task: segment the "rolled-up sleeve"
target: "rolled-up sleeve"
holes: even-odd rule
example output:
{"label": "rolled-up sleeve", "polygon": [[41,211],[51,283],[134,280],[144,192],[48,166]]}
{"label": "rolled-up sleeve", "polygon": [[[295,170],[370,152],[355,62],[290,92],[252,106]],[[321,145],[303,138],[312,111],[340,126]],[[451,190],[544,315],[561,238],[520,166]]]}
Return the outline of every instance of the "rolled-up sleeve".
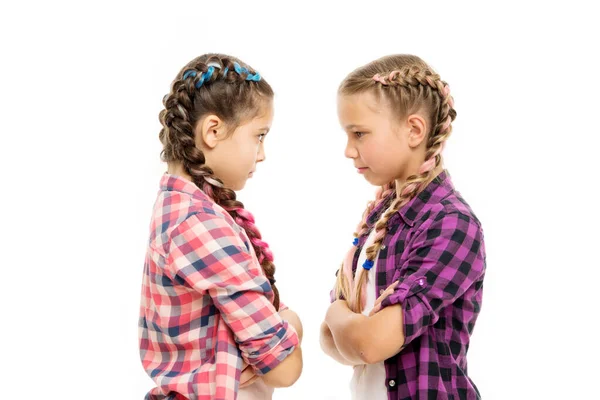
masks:
{"label": "rolled-up sleeve", "polygon": [[254,366],[258,374],[265,374],[274,368],[290,354],[298,344],[298,337],[293,327],[281,318],[267,296],[271,288],[265,275],[242,239],[225,219],[216,215],[205,213],[198,213],[189,217],[174,230],[171,239],[172,273],[184,281],[197,291],[209,295],[224,321],[232,331],[245,363]]}
{"label": "rolled-up sleeve", "polygon": [[483,242],[483,235],[480,225],[471,217],[458,212],[440,214],[428,222],[418,231],[408,245],[408,255],[402,265],[398,267],[400,282],[393,293],[382,302],[382,307],[398,304],[402,305],[405,340],[405,345],[423,334],[427,328],[438,321],[441,310],[456,301],[470,288],[483,278],[485,267],[485,252]]}

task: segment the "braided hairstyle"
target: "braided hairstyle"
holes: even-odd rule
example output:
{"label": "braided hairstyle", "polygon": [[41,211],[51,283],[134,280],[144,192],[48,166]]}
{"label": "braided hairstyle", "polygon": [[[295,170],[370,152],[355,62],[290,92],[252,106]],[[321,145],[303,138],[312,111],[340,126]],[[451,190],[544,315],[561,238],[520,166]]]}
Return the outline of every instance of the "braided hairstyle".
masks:
{"label": "braided hairstyle", "polygon": [[267,243],[263,241],[252,215],[236,197],[236,193],[225,185],[205,163],[205,155],[196,145],[194,132],[197,124],[205,116],[213,114],[219,117],[229,129],[227,135],[231,135],[237,126],[259,115],[262,105],[272,100],[274,93],[269,84],[253,69],[238,59],[230,56],[218,54],[206,54],[196,58],[187,64],[177,75],[171,86],[171,90],[163,99],[164,109],[158,114],[162,127],[159,136],[162,145],[161,160],[168,163],[177,162],[181,163],[185,171],[199,188],[230,214],[237,224],[243,228],[251,242],[263,271],[271,284],[274,294],[274,307],[279,310],[279,294],[275,285],[273,256]]}
{"label": "braided hairstyle", "polygon": [[[422,112],[426,118],[430,129],[427,133],[425,161],[420,167],[417,174],[409,176],[400,189],[395,187],[394,181],[380,187],[375,200],[368,205],[354,235],[355,241],[338,272],[335,291],[337,298],[344,298],[348,300],[349,306],[354,312],[361,313],[366,303],[366,283],[368,275],[365,271],[373,266],[387,232],[387,224],[390,218],[403,206],[416,196],[435,176],[438,167],[442,165],[442,149],[452,130],[451,122],[457,117],[448,84],[441,80],[440,76],[420,58],[412,55],[393,55],[381,58],[355,70],[340,84],[339,91],[340,95],[351,95],[370,91],[390,106],[399,121],[416,112]],[[351,266],[358,243],[358,239],[368,233],[366,221],[373,209],[389,199],[393,199],[390,206],[379,218],[374,227],[375,231],[373,242],[367,248],[365,265],[357,271],[354,279]]]}

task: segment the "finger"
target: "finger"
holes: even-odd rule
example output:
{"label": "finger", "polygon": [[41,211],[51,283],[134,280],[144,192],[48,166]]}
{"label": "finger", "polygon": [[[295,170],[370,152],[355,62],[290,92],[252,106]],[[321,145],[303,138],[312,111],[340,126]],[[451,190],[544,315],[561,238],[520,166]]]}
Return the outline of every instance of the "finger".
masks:
{"label": "finger", "polygon": [[369,314],[369,316],[373,315],[381,309],[381,303],[388,297],[393,293],[393,291],[399,282],[400,281],[396,281],[389,286],[388,287],[377,299],[374,304],[373,308]]}
{"label": "finger", "polygon": [[381,304],[376,304],[372,309],[369,314],[369,316],[371,316],[375,314],[381,310]]}
{"label": "finger", "polygon": [[375,305],[379,304],[386,298],[390,296],[393,292],[393,288],[388,288],[379,296],[375,302]]}
{"label": "finger", "polygon": [[398,285],[399,281],[397,281],[388,286],[384,291],[379,297],[376,301],[376,303],[379,302],[379,303],[389,296],[390,295],[392,294],[397,285]]}

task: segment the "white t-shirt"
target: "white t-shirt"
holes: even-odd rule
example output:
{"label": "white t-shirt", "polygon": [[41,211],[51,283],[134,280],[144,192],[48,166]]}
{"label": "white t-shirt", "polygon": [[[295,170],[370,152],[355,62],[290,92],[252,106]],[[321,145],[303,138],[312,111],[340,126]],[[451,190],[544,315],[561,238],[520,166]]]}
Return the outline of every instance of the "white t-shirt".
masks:
{"label": "white t-shirt", "polygon": [[[352,400],[384,400],[388,398],[386,384],[385,386],[386,376],[384,361],[376,364],[363,365],[355,366],[353,376],[350,385]],[[368,272],[368,278],[366,292],[366,304],[362,314],[367,315],[371,311],[378,296],[376,290],[376,264]],[[366,250],[373,240],[375,229],[373,228],[362,250],[358,260],[357,269],[357,273],[362,267],[362,265],[366,259]]]}

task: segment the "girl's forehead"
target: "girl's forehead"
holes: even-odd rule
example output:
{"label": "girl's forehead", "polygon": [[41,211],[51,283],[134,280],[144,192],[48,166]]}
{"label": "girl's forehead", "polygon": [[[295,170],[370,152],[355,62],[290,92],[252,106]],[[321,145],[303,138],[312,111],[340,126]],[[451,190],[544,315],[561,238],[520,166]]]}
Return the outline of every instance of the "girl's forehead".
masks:
{"label": "girl's forehead", "polygon": [[338,111],[340,119],[365,119],[380,118],[387,115],[385,105],[371,93],[367,92],[363,93],[348,95],[342,95],[338,96]]}

